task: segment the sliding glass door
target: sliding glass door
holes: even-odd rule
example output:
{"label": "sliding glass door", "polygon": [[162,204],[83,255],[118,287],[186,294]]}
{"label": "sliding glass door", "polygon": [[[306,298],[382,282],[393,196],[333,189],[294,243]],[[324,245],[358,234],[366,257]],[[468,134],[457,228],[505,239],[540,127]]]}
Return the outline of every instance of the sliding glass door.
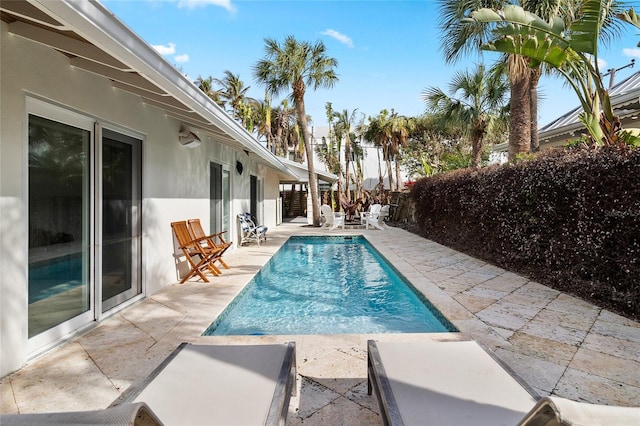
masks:
{"label": "sliding glass door", "polygon": [[106,311],[141,292],[140,251],[140,195],[141,191],[140,164],[141,160],[140,151],[141,141],[137,139],[106,129],[102,130],[101,182],[101,212],[100,223],[101,231],[101,288],[102,312]]}
{"label": "sliding glass door", "polygon": [[32,337],[90,311],[92,298],[90,270],[91,266],[90,245],[90,186],[91,130],[62,123],[33,115],[29,115],[29,243],[28,298],[29,307],[28,336]]}
{"label": "sliding glass door", "polygon": [[230,210],[231,199],[230,181],[230,170],[219,164],[211,162],[210,165],[210,233],[226,232],[222,238],[230,239]]}

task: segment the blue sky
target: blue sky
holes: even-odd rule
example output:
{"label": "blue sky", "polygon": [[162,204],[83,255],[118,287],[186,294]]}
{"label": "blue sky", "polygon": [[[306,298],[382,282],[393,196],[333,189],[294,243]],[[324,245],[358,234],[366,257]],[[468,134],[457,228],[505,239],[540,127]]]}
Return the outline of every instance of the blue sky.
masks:
{"label": "blue sky", "polygon": [[[333,89],[308,90],[305,99],[307,111],[317,126],[326,125],[325,104],[332,101],[334,110],[356,110],[369,116],[376,115],[383,109],[394,110],[403,115],[414,116],[422,114],[426,106],[419,96],[426,87],[435,86],[446,90],[455,70],[473,69],[482,58],[487,65],[496,58],[494,54],[462,59],[455,65],[445,64],[440,48],[437,2],[431,0],[397,1],[263,0],[102,0],[103,4],[135,32],[193,80],[200,76],[222,78],[226,69],[239,76],[250,87],[249,96],[264,99],[264,88],[254,81],[252,66],[264,56],[264,38],[273,38],[280,41],[290,34],[300,41],[314,42],[321,39],[326,46],[328,55],[337,59],[339,80]],[[544,125],[578,105],[577,98],[558,78],[543,77],[540,84],[539,124]],[[640,57],[640,50],[636,46],[640,37],[634,27],[628,26],[623,39],[600,50],[601,71],[629,64],[631,58]],[[621,70],[616,75],[616,83],[640,69],[640,63],[632,69]]]}

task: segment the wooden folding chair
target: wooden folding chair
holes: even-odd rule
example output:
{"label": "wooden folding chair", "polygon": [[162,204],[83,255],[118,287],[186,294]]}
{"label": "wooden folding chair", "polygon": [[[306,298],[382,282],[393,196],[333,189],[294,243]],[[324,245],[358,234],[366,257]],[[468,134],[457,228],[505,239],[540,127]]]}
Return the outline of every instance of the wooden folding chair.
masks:
{"label": "wooden folding chair", "polygon": [[192,239],[196,240],[197,239],[202,240],[204,249],[208,252],[215,252],[221,250],[215,260],[219,261],[222,266],[226,269],[229,269],[229,267],[222,258],[222,254],[232,245],[232,242],[226,242],[222,236],[226,231],[224,231],[214,234],[206,235],[201,224],[200,219],[189,219],[188,224]]}
{"label": "wooden folding chair", "polygon": [[205,282],[209,282],[204,273],[205,269],[209,271],[215,276],[220,275],[221,272],[214,263],[222,250],[214,251],[206,251],[202,245],[202,239],[193,239],[190,234],[186,221],[171,222],[172,228],[180,249],[182,250],[189,264],[191,269],[180,282],[182,284],[190,278],[197,275]]}

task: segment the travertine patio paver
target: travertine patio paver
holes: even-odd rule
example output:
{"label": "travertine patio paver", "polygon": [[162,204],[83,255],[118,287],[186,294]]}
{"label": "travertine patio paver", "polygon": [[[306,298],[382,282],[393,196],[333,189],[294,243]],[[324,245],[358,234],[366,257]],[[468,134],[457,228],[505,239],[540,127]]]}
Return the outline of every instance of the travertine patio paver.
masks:
{"label": "travertine patio paver", "polygon": [[[552,394],[587,402],[622,405],[640,405],[640,324],[571,296],[397,228],[386,230],[326,230],[284,223],[270,232],[266,245],[241,247],[225,257],[231,268],[208,284],[200,282],[172,285],[146,299],[111,316],[86,333],[30,362],[20,370],[0,380],[0,411],[8,413],[98,409],[107,407],[131,385],[143,379],[181,342],[228,344],[246,344],[297,341],[298,392],[291,402],[288,425],[321,425],[332,424],[367,425],[380,423],[375,398],[366,394],[366,342],[369,338],[392,341],[415,340],[476,340],[491,349],[517,373],[542,394]],[[364,234],[381,253],[459,329],[460,333],[420,334],[289,336],[200,336],[203,331],[291,234]]]}

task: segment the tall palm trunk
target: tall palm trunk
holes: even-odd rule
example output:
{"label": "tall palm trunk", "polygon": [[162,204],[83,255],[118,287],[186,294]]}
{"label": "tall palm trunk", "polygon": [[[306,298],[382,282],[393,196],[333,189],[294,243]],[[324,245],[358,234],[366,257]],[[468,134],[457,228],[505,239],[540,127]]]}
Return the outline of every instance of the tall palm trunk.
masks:
{"label": "tall palm trunk", "polygon": [[530,89],[530,105],[531,127],[531,141],[530,148],[531,152],[539,152],[538,123],[538,85],[542,72],[541,66],[531,69],[530,82],[529,81]]}
{"label": "tall palm trunk", "polygon": [[509,59],[509,71],[511,87],[509,147],[508,158],[510,162],[514,161],[517,155],[530,152],[531,136],[531,111],[530,88],[530,75],[524,58],[512,54]]}
{"label": "tall palm trunk", "polygon": [[363,176],[362,172],[361,165],[358,163],[356,172],[355,170],[354,173],[356,177],[355,180],[356,183],[355,194],[357,198],[362,199],[364,194],[363,187]]}
{"label": "tall palm trunk", "polygon": [[398,155],[396,155],[395,165],[395,169],[396,179],[395,181],[397,186],[396,190],[399,192],[401,189],[402,181],[400,163],[402,162],[398,159]]}
{"label": "tall palm trunk", "polygon": [[389,152],[388,154],[389,147],[387,146],[386,148],[387,152],[385,156],[384,154],[386,164],[388,180],[389,182],[389,187],[390,191],[395,191],[393,175],[393,171],[391,163],[391,158]]}
{"label": "tall palm trunk", "polygon": [[483,141],[486,131],[486,126],[481,123],[476,123],[473,128],[471,137],[472,147],[472,167],[476,168],[480,168],[482,163],[482,149]]}
{"label": "tall palm trunk", "polygon": [[382,186],[384,188],[383,176],[382,169],[382,160],[380,156],[380,148],[378,148],[376,149],[378,160],[378,169],[379,177],[378,186]]}
{"label": "tall palm trunk", "polygon": [[301,128],[306,156],[308,172],[308,190],[311,198],[313,219],[313,226],[316,227],[320,226],[320,212],[318,194],[317,176],[316,175],[313,154],[313,150],[311,146],[311,136],[308,128],[304,100],[304,84],[301,80],[298,85],[302,85],[303,89],[294,88],[295,106],[297,117]]}
{"label": "tall palm trunk", "polygon": [[349,204],[351,201],[351,196],[350,173],[351,148],[351,147],[349,134],[345,140],[345,185],[346,199]]}

